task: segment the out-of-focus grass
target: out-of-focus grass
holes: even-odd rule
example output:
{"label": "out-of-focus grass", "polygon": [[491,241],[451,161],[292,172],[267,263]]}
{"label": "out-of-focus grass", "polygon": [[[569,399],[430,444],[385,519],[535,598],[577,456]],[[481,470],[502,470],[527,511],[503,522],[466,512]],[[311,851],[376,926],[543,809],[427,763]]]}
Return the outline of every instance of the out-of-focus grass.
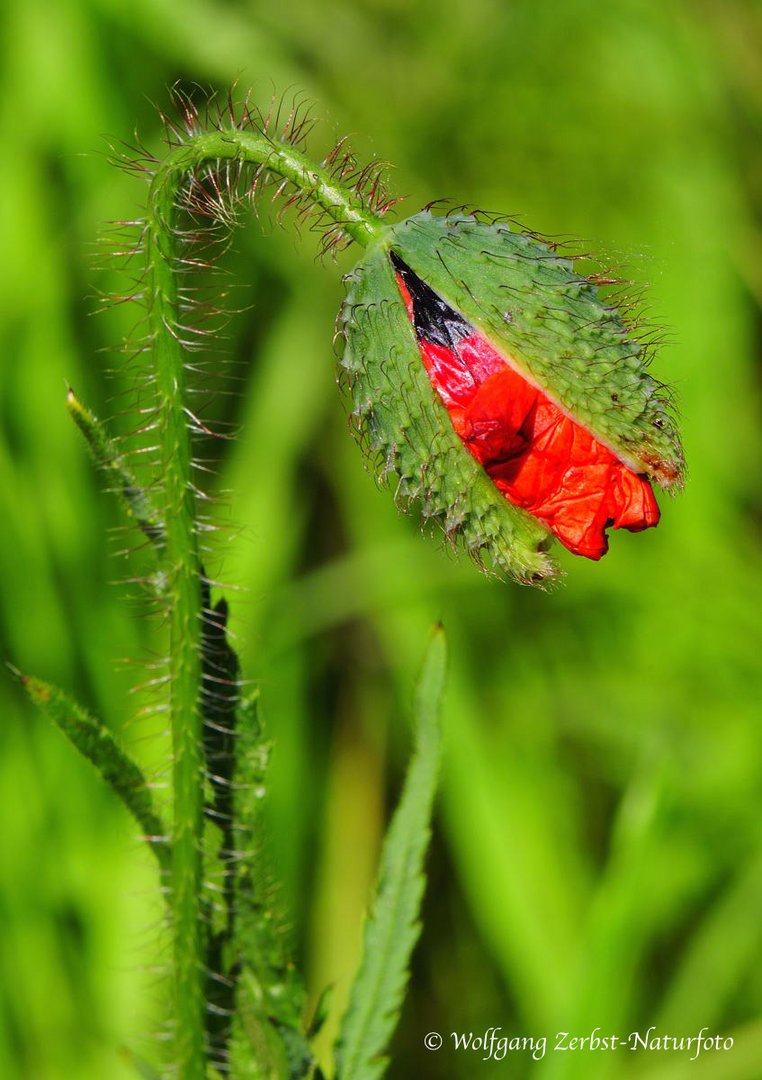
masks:
{"label": "out-of-focus grass", "polygon": [[[212,489],[229,491],[215,515],[232,525],[215,543],[214,575],[241,588],[229,594],[246,673],[261,681],[264,710],[275,744],[271,815],[272,848],[297,949],[315,992],[331,981],[340,1004],[358,956],[361,913],[385,816],[407,746],[403,709],[431,622],[443,618],[451,641],[447,760],[424,931],[392,1076],[504,1076],[507,1066],[448,1048],[447,1032],[499,1026],[523,1034],[659,1028],[677,1036],[702,1028],[737,1034],[736,1050],[720,1059],[703,1057],[690,1074],[751,1080],[759,1074],[760,869],[759,628],[759,262],[762,9],[758,5],[616,0],[608,4],[481,0],[404,5],[394,0],[287,5],[8,1],[0,99],[6,150],[0,180],[3,250],[0,478],[0,613],[3,651],[18,665],[77,693],[158,771],[161,721],[139,715],[146,695],[128,693],[141,676],[115,659],[160,655],[163,635],[125,588],[107,583],[140,573],[140,555],[126,560],[117,510],[102,493],[63,404],[67,379],[97,412],[126,430],[131,381],[120,355],[99,352],[128,336],[137,316],[125,306],[91,319],[93,288],[118,289],[118,275],[93,271],[93,249],[102,221],[139,214],[141,185],[106,165],[101,134],[158,142],[154,101],[165,107],[169,83],[253,86],[260,101],[293,83],[314,95],[323,141],[352,130],[360,151],[394,159],[393,183],[415,209],[437,196],[519,214],[534,229],[575,235],[649,289],[646,302],[668,334],[656,370],[676,384],[691,471],[686,495],[668,503],[655,533],[616,536],[600,565],[566,557],[567,583],[549,596],[486,581],[421,535],[365,473],[335,393],[331,337],[342,268],[314,262],[314,242],[247,230],[227,264],[251,309],[232,322],[225,348],[236,361],[241,391],[214,409],[241,430],[238,442],[216,446]],[[2,684],[0,899],[0,1075],[55,1080],[127,1075],[114,1051],[121,1041],[144,1049],[161,1020],[161,947],[150,860],[138,851],[121,810],[64,742]],[[559,1080],[636,1077],[679,1080],[685,1058],[550,1053],[540,1062],[513,1056],[510,1075]],[[421,1047],[430,1029],[447,1037],[438,1055]]]}

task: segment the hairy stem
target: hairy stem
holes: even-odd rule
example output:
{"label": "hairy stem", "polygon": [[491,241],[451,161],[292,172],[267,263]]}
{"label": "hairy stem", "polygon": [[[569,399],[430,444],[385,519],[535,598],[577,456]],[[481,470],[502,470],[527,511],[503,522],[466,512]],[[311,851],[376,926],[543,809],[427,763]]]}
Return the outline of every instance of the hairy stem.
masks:
{"label": "hairy stem", "polygon": [[170,189],[175,193],[188,173],[208,164],[230,161],[262,165],[292,184],[317,205],[355,241],[363,247],[378,237],[383,228],[382,218],[367,209],[359,195],[337,182],[331,173],[293,146],[255,130],[212,131],[193,135],[187,141],[172,149],[157,169],[152,186],[154,193]]}
{"label": "hairy stem", "polygon": [[204,1037],[203,957],[203,929],[201,917],[201,841],[203,802],[200,693],[201,679],[201,584],[192,475],[192,448],[186,413],[186,389],[182,348],[176,335],[177,277],[174,261],[175,189],[165,182],[152,188],[145,239],[148,274],[149,313],[160,416],[161,465],[164,485],[165,549],[169,580],[170,612],[170,715],[173,749],[173,851],[171,896],[174,940],[173,965],[176,1027],[175,1066],[181,1080],[204,1080],[206,1075]]}
{"label": "hairy stem", "polygon": [[202,900],[203,759],[202,714],[203,575],[198,549],[191,438],[181,330],[178,325],[178,242],[176,227],[178,194],[192,172],[227,161],[261,165],[290,183],[318,206],[354,240],[364,246],[380,235],[382,220],[364,206],[359,195],[337,184],[331,174],[292,146],[257,131],[215,131],[192,134],[185,143],[172,148],[153,176],[144,239],[146,256],[148,313],[158,397],[162,479],[164,490],[164,546],[170,603],[170,712],[173,750],[172,922],[174,938],[175,1074],[181,1080],[205,1080],[207,1053],[204,1037],[205,935]]}

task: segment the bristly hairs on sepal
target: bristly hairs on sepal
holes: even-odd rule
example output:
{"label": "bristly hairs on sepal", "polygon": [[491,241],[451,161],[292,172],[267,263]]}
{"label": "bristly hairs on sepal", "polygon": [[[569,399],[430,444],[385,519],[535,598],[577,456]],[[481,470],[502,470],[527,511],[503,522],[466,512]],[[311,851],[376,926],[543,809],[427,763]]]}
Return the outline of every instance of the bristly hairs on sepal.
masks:
{"label": "bristly hairs on sepal", "polygon": [[517,227],[512,219],[457,207],[438,217],[428,209],[388,228],[346,280],[347,296],[338,321],[345,345],[341,366],[352,397],[353,415],[360,440],[380,462],[381,479],[396,473],[398,496],[420,504],[423,517],[442,520],[446,534],[462,538],[467,549],[494,570],[523,582],[539,583],[558,571],[545,555],[550,531],[572,552],[597,560],[606,552],[608,527],[637,531],[657,524],[660,515],[649,482],[671,491],[683,485],[684,463],[670,392],[648,372],[655,336],[642,333],[641,307],[628,295],[621,309],[600,291],[601,277],[580,274],[563,244]]}

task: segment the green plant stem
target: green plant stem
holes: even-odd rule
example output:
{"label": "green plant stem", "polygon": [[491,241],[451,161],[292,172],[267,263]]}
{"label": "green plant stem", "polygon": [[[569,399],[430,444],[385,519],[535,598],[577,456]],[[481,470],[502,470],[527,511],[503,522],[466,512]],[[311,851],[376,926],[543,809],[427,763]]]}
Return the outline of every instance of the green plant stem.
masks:
{"label": "green plant stem", "polygon": [[171,897],[174,940],[173,961],[176,1038],[175,1061],[178,1076],[186,1080],[204,1080],[206,1075],[204,1037],[203,958],[203,930],[201,914],[201,836],[203,821],[203,797],[200,696],[201,678],[201,584],[192,475],[192,448],[185,407],[187,397],[182,349],[176,332],[177,276],[174,259],[175,189],[165,183],[152,189],[145,240],[148,272],[149,315],[153,335],[154,365],[159,403],[161,459],[164,488],[165,545],[170,595],[170,716],[173,750],[173,852]]}
{"label": "green plant stem", "polygon": [[178,325],[178,260],[176,226],[178,194],[190,173],[225,160],[261,165],[292,184],[315,203],[353,239],[364,246],[381,234],[382,220],[367,210],[356,193],[337,184],[328,171],[291,146],[258,132],[233,130],[192,134],[187,141],[171,149],[153,176],[144,237],[147,274],[146,291],[158,400],[162,474],[164,489],[164,546],[170,603],[170,715],[173,749],[172,921],[175,1022],[175,1071],[180,1080],[206,1080],[206,1048],[204,1044],[205,936],[202,903],[203,756],[202,751],[202,574],[196,528],[196,503],[192,478],[192,450],[181,330]]}
{"label": "green plant stem", "polygon": [[184,177],[201,166],[224,161],[238,161],[263,166],[292,184],[313,201],[355,241],[364,247],[379,237],[384,229],[382,218],[367,209],[359,195],[337,182],[329,171],[292,146],[255,131],[232,130],[208,132],[191,136],[188,141],[172,149],[157,169],[151,189],[157,193],[170,187],[175,194]]}

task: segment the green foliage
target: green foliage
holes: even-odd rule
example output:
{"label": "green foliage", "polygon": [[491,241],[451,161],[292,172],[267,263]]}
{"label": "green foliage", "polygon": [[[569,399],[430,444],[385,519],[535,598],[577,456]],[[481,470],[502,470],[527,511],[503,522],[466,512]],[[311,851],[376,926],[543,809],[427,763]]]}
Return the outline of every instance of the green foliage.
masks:
{"label": "green foliage", "polygon": [[164,542],[164,526],[147,492],[138,482],[113,439],[109,435],[104,427],[70,389],[67,398],[67,409],[88,443],[95,464],[105,475],[108,488],[120,496],[127,513],[149,540],[161,547]]}
{"label": "green foliage", "polygon": [[[92,292],[113,296],[135,288],[114,268],[94,269],[91,245],[103,221],[133,217],[144,193],[104,161],[102,133],[131,142],[136,127],[151,149],[161,142],[155,107],[171,84],[252,85],[258,103],[275,87],[303,86],[325,118],[313,138],[329,147],[336,131],[361,132],[359,150],[395,160],[394,189],[409,196],[407,214],[438,196],[509,214],[548,235],[575,238],[639,287],[666,337],[655,371],[675,386],[691,476],[678,505],[664,499],[659,529],[620,543],[595,567],[560,552],[567,584],[549,595],[504,587],[443,554],[368,481],[337,400],[329,341],[341,288],[318,260],[315,238],[241,231],[214,294],[238,281],[230,306],[243,309],[212,358],[238,389],[206,403],[204,418],[239,438],[208,442],[204,487],[217,496],[208,574],[232,584],[230,629],[245,671],[262,678],[263,709],[275,744],[264,816],[296,959],[307,977],[308,1002],[331,983],[339,1014],[358,961],[357,928],[370,890],[388,789],[401,781],[402,708],[423,637],[437,617],[447,623],[450,649],[440,833],[427,867],[434,886],[395,1050],[407,1074],[433,1080],[499,1076],[625,1080],[630,1060],[590,1054],[476,1063],[469,1054],[423,1049],[425,1031],[503,1026],[536,1034],[579,1023],[668,1024],[689,1035],[708,1022],[737,1036],[734,1052],[693,1062],[691,1077],[726,1069],[752,1080],[759,1074],[760,895],[754,870],[760,859],[759,620],[762,586],[759,534],[759,323],[762,292],[758,254],[762,24],[757,5],[615,0],[605,5],[534,0],[406,5],[390,0],[322,7],[309,0],[259,7],[195,0],[192,4],[6,0],[0,97],[7,164],[0,179],[3,244],[0,385],[0,638],[17,665],[75,693],[153,778],[166,758],[165,724],[142,674],[114,659],[166,655],[165,624],[145,618],[140,587],[109,584],[151,574],[154,555],[113,532],[123,520],[104,494],[61,402],[70,382],[122,442],[136,385],[132,305],[117,305],[92,318]],[[0,680],[0,815],[1,821],[0,1074],[10,1080],[124,1080],[133,1075],[112,1050],[158,1029],[167,1007],[153,971],[166,952],[151,856],[131,845],[121,806],[9,680]],[[669,1054],[636,1062],[642,1072],[688,1066]]]}
{"label": "green foliage", "polygon": [[77,750],[91,762],[137,821],[163,872],[167,873],[171,856],[167,829],[156,810],[151,792],[141,769],[118,744],[111,732],[69,696],[59,689],[36,678],[16,673],[31,700],[62,731]]}
{"label": "green foliage", "polygon": [[[138,247],[145,261],[142,296],[148,330],[143,348],[149,355],[155,395],[154,413],[160,473],[152,482],[161,510],[138,482],[109,433],[69,390],[67,405],[95,460],[158,555],[169,627],[168,710],[172,746],[171,777],[172,826],[165,838],[140,769],[119,750],[112,736],[59,691],[22,675],[26,690],[94,764],[142,824],[153,827],[146,837],[157,852],[169,901],[172,940],[171,1071],[185,1080],[204,1080],[212,1069],[238,1078],[298,1080],[314,1073],[315,1061],[302,1027],[305,991],[283,952],[272,901],[263,884],[260,801],[265,791],[267,756],[254,697],[241,698],[239,661],[227,638],[228,602],[214,601],[200,558],[197,486],[193,482],[193,432],[209,432],[192,411],[186,359],[193,329],[181,321],[180,300],[187,292],[187,266],[197,266],[178,223],[183,200],[192,220],[205,213],[227,225],[233,222],[241,170],[250,166],[249,196],[254,199],[264,169],[295,189],[289,200],[329,221],[328,243],[333,247],[352,236],[364,242],[375,236],[379,224],[371,208],[380,196],[376,179],[368,196],[365,170],[349,189],[294,148],[300,137],[296,106],[282,132],[269,133],[270,121],[243,108],[239,127],[223,131],[221,117],[205,131],[197,111],[181,97],[186,123],[184,140],[170,143],[167,157],[153,166],[146,220],[140,224]],[[418,831],[417,858],[422,863],[437,770],[416,762],[401,818]],[[426,669],[421,690],[421,759],[432,736],[429,730],[442,690]],[[420,867],[412,879],[414,910],[419,908],[424,883]],[[398,1009],[403,985],[398,985],[385,1009]],[[403,950],[402,982],[417,932]],[[232,185],[223,162],[235,161],[239,175]],[[346,176],[346,153],[337,166],[340,180]],[[394,843],[386,858],[393,866],[396,855]],[[151,1068],[132,1056],[140,1072]]]}
{"label": "green foliage", "polygon": [[446,665],[446,641],[442,627],[437,628],[430,643],[417,688],[414,708],[416,747],[406,777],[404,788],[383,846],[375,895],[365,929],[362,961],[353,985],[336,1050],[336,1080],[374,1080],[384,1074],[388,1065],[388,1046],[397,1023],[408,979],[411,954],[420,933],[420,912],[425,885],[424,862],[430,836],[430,819],[440,765],[441,751],[440,717]]}

